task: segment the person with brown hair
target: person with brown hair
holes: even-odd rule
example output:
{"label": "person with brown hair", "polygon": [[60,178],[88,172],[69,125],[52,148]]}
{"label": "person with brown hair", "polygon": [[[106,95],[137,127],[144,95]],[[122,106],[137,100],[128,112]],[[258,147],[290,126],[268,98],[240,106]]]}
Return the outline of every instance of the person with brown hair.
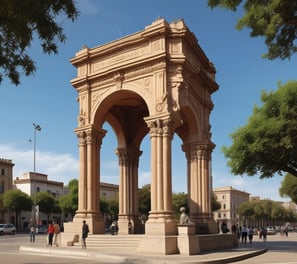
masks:
{"label": "person with brown hair", "polygon": [[54,246],[55,244],[57,248],[59,245],[60,231],[60,227],[58,223],[54,222],[53,221],[54,229]]}

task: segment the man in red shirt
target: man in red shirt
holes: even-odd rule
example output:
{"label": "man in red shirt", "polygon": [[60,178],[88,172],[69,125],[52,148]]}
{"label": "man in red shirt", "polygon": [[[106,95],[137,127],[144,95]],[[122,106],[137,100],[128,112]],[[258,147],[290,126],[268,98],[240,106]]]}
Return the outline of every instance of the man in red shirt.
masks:
{"label": "man in red shirt", "polygon": [[49,221],[48,230],[48,246],[52,246],[54,233],[55,229],[54,230],[54,225],[52,221]]}

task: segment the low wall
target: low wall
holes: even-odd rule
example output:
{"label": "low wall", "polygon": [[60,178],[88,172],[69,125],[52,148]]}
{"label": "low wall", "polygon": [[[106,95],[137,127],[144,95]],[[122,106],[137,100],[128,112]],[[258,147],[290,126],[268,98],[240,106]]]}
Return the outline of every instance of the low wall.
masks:
{"label": "low wall", "polygon": [[236,235],[234,234],[209,234],[207,235],[197,235],[198,239],[199,237],[200,252],[217,250],[237,247],[238,245],[238,239]]}

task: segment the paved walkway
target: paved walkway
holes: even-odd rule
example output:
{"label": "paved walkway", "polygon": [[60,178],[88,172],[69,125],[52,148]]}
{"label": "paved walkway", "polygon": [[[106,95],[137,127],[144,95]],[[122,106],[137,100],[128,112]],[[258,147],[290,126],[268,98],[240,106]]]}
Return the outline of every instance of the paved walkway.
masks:
{"label": "paved walkway", "polygon": [[100,263],[155,263],[153,264],[161,263],[163,264],[184,263],[188,264],[193,263],[229,263],[249,258],[267,252],[266,244],[259,240],[249,244],[239,244],[239,246],[233,249],[217,251],[215,252],[208,252],[198,255],[168,255],[164,256],[160,255],[146,254],[130,251],[126,249],[116,249],[100,248],[81,249],[79,246],[69,247],[46,247],[44,243],[37,240],[34,244],[28,244],[20,246],[20,251],[30,253],[46,255],[56,255],[71,257],[96,259],[100,260]]}

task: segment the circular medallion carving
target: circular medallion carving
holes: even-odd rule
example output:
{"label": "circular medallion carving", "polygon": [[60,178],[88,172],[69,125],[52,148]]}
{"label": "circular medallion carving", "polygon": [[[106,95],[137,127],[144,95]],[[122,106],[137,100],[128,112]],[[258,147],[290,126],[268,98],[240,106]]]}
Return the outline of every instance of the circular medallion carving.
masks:
{"label": "circular medallion carving", "polygon": [[162,103],[158,103],[157,105],[156,103],[156,111],[161,112],[163,109],[163,104]]}

